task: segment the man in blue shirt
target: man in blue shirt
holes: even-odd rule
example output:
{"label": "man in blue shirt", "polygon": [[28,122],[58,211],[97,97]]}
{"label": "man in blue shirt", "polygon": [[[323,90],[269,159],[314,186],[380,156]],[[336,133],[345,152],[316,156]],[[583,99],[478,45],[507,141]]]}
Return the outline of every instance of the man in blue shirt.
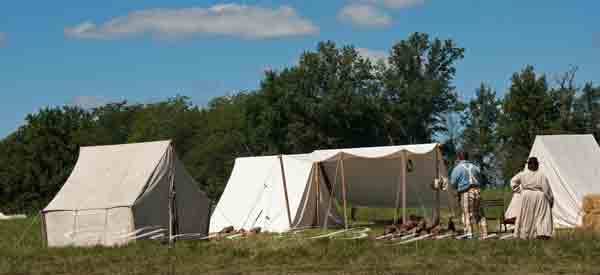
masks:
{"label": "man in blue shirt", "polygon": [[483,210],[480,205],[481,200],[480,189],[482,185],[480,172],[480,168],[476,165],[469,161],[469,156],[467,152],[458,152],[458,162],[452,171],[450,180],[452,185],[458,192],[461,203],[463,214],[463,222],[465,229],[465,233],[470,237],[473,233],[473,224],[478,222],[480,229],[480,237],[483,238],[487,237],[487,222]]}

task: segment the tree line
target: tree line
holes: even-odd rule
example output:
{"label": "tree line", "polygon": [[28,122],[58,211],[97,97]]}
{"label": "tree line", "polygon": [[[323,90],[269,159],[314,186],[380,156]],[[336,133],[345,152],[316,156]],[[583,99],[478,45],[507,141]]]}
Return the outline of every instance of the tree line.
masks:
{"label": "tree line", "polygon": [[26,116],[25,124],[0,142],[0,212],[35,211],[44,207],[60,188],[74,167],[80,146],[116,144],[171,139],[180,157],[191,174],[213,202],[217,201],[224,188],[236,157],[310,152],[316,149],[393,145],[441,141],[450,165],[458,148],[468,150],[482,167],[489,182],[502,182],[521,169],[536,135],[545,134],[590,133],[600,138],[600,87],[589,82],[580,87],[575,80],[576,69],[572,69],[551,81],[530,66],[512,75],[510,87],[502,98],[490,87],[483,82],[470,101],[460,102],[454,83],[457,62],[464,58],[465,49],[460,47],[452,40],[444,40],[421,33],[415,33],[391,47],[387,61],[375,61],[362,57],[353,46],[339,46],[330,41],[319,43],[314,51],[307,51],[300,56],[298,64],[278,71],[266,71],[258,89],[215,98],[205,107],[194,106],[188,97],[178,95],[162,102],[149,104],[113,103],[90,109],[69,106],[46,108]]}

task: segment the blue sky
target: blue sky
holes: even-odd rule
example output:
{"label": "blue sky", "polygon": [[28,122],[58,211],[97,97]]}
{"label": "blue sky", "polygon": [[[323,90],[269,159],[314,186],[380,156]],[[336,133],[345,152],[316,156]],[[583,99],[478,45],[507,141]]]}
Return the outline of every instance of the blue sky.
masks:
{"label": "blue sky", "polygon": [[71,104],[90,105],[124,99],[136,102],[156,101],[180,94],[190,96],[195,104],[205,104],[210,98],[240,90],[257,88],[265,68],[280,68],[293,64],[303,51],[314,49],[318,41],[332,40],[340,44],[352,44],[368,55],[377,57],[385,54],[395,42],[405,38],[412,32],[425,32],[437,37],[454,39],[459,45],[466,48],[465,59],[459,63],[455,84],[462,98],[469,98],[481,81],[487,82],[502,95],[508,86],[511,74],[530,64],[551,77],[575,65],[579,67],[578,82],[589,81],[600,83],[600,25],[598,21],[599,1],[580,0],[570,1],[511,0],[495,1],[392,0],[280,1],[273,0],[201,1],[166,0],[43,1],[19,0],[0,3],[0,93],[3,99],[0,103],[0,138],[22,125],[25,115],[44,107]]}

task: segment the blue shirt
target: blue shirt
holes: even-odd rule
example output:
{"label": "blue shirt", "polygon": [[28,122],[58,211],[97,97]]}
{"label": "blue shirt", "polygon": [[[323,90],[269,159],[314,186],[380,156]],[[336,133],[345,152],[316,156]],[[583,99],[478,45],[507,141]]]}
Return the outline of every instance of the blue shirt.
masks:
{"label": "blue shirt", "polygon": [[467,191],[471,187],[477,187],[481,186],[480,168],[476,165],[468,161],[463,160],[458,163],[454,168],[451,173],[450,180],[451,185],[460,193]]}

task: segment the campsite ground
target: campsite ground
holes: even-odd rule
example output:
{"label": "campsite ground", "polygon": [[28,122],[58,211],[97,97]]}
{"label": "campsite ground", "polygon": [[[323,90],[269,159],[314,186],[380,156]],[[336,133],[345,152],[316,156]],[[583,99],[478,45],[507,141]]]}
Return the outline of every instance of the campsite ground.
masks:
{"label": "campsite ground", "polygon": [[[317,273],[330,274],[428,274],[496,273],[509,274],[546,274],[550,273],[573,274],[599,274],[598,261],[600,257],[600,234],[582,231],[560,231],[555,240],[545,241],[489,240],[485,241],[465,240],[444,240],[415,242],[407,245],[392,246],[366,239],[358,240],[331,240],[327,239],[309,240],[303,234],[283,237],[266,235],[240,240],[178,242],[173,248],[154,242],[139,242],[123,248],[69,248],[53,249],[43,248],[37,218],[23,220],[1,221],[0,229],[0,274],[161,274],[248,273],[253,274],[288,273],[313,274]],[[367,211],[358,211],[359,217],[374,214]]]}

